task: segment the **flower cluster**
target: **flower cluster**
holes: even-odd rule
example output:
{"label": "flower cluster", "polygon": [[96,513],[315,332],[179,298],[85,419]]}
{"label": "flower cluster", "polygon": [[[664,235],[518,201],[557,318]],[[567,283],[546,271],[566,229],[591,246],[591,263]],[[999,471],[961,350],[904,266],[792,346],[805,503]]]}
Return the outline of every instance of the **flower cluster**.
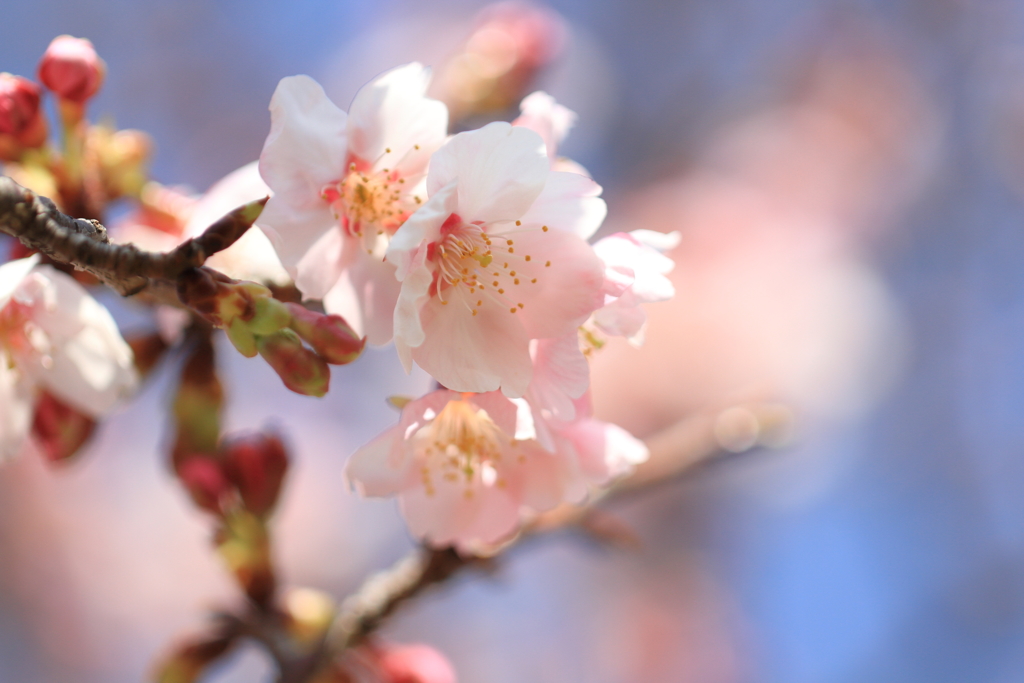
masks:
{"label": "flower cluster", "polygon": [[576,116],[542,92],[524,99],[521,116],[511,123],[497,122],[447,138],[446,105],[426,97],[429,71],[415,63],[385,73],[358,92],[347,114],[334,105],[315,81],[303,75],[282,80],[271,102],[272,127],[260,159],[259,170],[273,194],[257,223],[270,235],[302,295],[347,318],[373,344],[394,343],[407,372],[415,363],[432,375],[443,388],[405,404],[398,424],[355,453],[347,468],[348,479],[363,495],[397,496],[412,533],[432,544],[480,552],[509,539],[526,516],[585,498],[591,487],[606,484],[648,457],[644,445],[620,428],[595,419],[590,409],[587,355],[600,335],[619,335],[639,343],[645,318],[638,305],[671,297],[670,260],[660,254],[672,238],[641,231],[588,244],[607,213],[600,188],[578,164],[557,157],[557,149]]}

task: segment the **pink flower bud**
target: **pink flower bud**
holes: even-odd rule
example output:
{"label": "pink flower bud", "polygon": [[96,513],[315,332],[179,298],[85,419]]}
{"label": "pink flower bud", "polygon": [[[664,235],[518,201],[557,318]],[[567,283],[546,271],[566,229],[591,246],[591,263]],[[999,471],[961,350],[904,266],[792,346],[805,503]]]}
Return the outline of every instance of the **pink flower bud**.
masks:
{"label": "pink flower bud", "polygon": [[267,515],[276,504],[288,466],[288,454],[281,440],[275,434],[257,434],[233,440],[224,446],[224,472],[240,493],[244,505],[251,512],[259,516]]}
{"label": "pink flower bud", "polygon": [[271,335],[258,338],[258,352],[277,373],[281,378],[286,387],[299,394],[321,397],[328,392],[330,377],[330,370],[323,358],[302,345],[301,339],[292,330],[286,329]]}
{"label": "pink flower bud", "polygon": [[99,57],[90,41],[82,38],[75,38],[69,35],[62,35],[53,40],[42,57],[38,69],[38,76],[45,86],[62,99],[81,104],[87,101],[96,94],[103,82],[106,70],[105,63]]}
{"label": "pink flower bud", "polygon": [[296,332],[322,357],[329,363],[339,365],[350,363],[360,356],[365,345],[365,337],[361,339],[342,317],[337,315],[324,315],[309,310],[299,304],[289,303],[287,305],[292,317],[290,327]]}
{"label": "pink flower bud", "polygon": [[197,456],[186,459],[178,468],[178,477],[186,488],[197,506],[215,514],[221,514],[220,502],[229,491],[230,485],[219,464],[211,459]]}
{"label": "pink flower bud", "polygon": [[456,683],[456,677],[452,664],[437,650],[422,643],[402,646],[381,648],[378,653],[378,665],[384,674],[386,683]]}

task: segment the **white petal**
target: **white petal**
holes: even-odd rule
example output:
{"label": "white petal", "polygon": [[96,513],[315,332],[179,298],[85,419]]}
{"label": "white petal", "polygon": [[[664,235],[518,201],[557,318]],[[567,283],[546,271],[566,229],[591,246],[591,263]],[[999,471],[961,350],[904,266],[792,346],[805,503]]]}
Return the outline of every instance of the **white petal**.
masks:
{"label": "white petal", "polygon": [[549,158],[554,161],[557,157],[557,149],[575,123],[577,116],[573,111],[557,103],[553,97],[541,91],[537,91],[524,98],[520,105],[521,115],[513,121],[513,126],[522,126],[535,131],[544,139]]}
{"label": "white petal", "polygon": [[45,384],[52,393],[75,408],[93,417],[101,416],[112,408],[116,401],[134,389],[137,380],[132,361],[133,353],[122,338],[110,313],[70,277],[45,265],[39,269],[56,291],[55,310],[38,313],[32,321],[50,336],[52,365],[26,368],[40,383]]}
{"label": "white petal", "polygon": [[602,187],[589,178],[578,174],[553,171],[549,176],[543,191],[529,209],[520,219],[524,227],[539,227],[546,225],[555,229],[571,232],[583,239],[588,239],[596,232],[603,222],[607,213],[606,203],[599,196],[602,191]]}
{"label": "white petal", "polygon": [[350,240],[346,240],[340,228],[333,228],[324,232],[297,264],[296,269],[295,285],[306,299],[323,299],[335,285],[347,260],[351,260],[351,255],[345,253],[346,249],[359,248]]}
{"label": "white petal", "polygon": [[271,242],[281,262],[291,275],[297,276],[297,265],[320,238],[329,231],[338,229],[339,222],[332,214],[329,206],[324,202],[312,205],[309,209],[299,210],[287,205],[277,194],[271,197],[257,221],[257,225],[261,227]]}
{"label": "white petal", "polygon": [[349,148],[352,154],[378,168],[397,170],[404,176],[419,174],[426,168],[430,155],[442,145],[447,134],[448,114],[446,106],[442,102],[425,97],[430,78],[430,70],[417,62],[389,70],[365,86],[358,92],[350,107],[348,122]]}
{"label": "white petal", "polygon": [[37,254],[30,257],[10,261],[0,266],[0,307],[4,306],[17,288],[33,268],[38,264],[40,258]]}
{"label": "white petal", "polygon": [[427,186],[431,195],[458,178],[458,214],[467,222],[479,221],[486,222],[514,221],[522,216],[540,195],[549,173],[549,163],[542,138],[531,130],[501,122],[494,122],[478,130],[461,133],[452,138],[432,157]]}
{"label": "white petal", "polygon": [[[394,333],[396,340],[400,340],[405,345],[411,348],[419,347],[425,341],[425,333],[421,318],[421,309],[429,297],[429,289],[433,279],[431,272],[425,267],[421,266],[412,271],[402,283],[401,288],[394,311]],[[411,369],[407,367],[407,372]]]}

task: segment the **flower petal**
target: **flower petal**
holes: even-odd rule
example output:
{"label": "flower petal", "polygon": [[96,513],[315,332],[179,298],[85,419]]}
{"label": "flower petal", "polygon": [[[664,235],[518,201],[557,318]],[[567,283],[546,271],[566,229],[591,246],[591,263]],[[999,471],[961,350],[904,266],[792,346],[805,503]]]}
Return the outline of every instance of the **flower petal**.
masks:
{"label": "flower petal", "polygon": [[122,338],[110,313],[70,277],[45,265],[37,271],[46,278],[56,291],[56,305],[53,310],[41,310],[33,318],[33,322],[50,337],[52,364],[33,366],[25,370],[55,395],[86,414],[96,417],[108,412],[117,400],[134,389],[137,379],[132,362],[132,352]]}
{"label": "flower petal", "polygon": [[[434,296],[422,307],[421,316],[424,341],[412,350],[412,356],[418,364],[444,386],[455,391],[483,393],[500,389],[509,397],[521,397],[526,390],[532,373],[527,336],[519,317],[495,302],[485,300],[485,304],[477,307],[478,315],[473,316],[462,288],[455,287],[448,304],[443,304]],[[396,314],[396,338],[398,334],[398,322]]]}
{"label": "flower petal", "polygon": [[520,221],[525,228],[539,228],[545,225],[555,229],[574,233],[583,239],[588,239],[596,232],[603,222],[607,213],[607,205],[600,197],[602,187],[586,176],[573,173],[551,171],[543,191],[526,213],[521,216]]}
{"label": "flower petal", "polygon": [[448,114],[447,108],[442,102],[425,97],[430,78],[430,70],[419,63],[411,63],[386,72],[362,88],[355,97],[349,110],[348,126],[349,148],[353,155],[378,167],[385,167],[399,171],[403,177],[420,174],[425,170],[431,154],[443,144],[447,134]]}
{"label": "flower petal", "polygon": [[535,340],[532,344],[534,368],[533,378],[530,387],[531,403],[537,408],[561,420],[573,420],[576,415],[573,400],[582,396],[590,385],[589,365],[580,348],[577,330],[573,330],[559,338]]}
{"label": "flower petal", "polygon": [[543,141],[534,131],[502,122],[494,122],[478,130],[461,133],[455,136],[432,156],[426,189],[431,196],[453,181],[458,180],[458,213],[467,222],[479,221],[484,222],[513,221],[521,217],[536,200],[544,188],[549,172],[549,165]]}
{"label": "flower petal", "polygon": [[605,302],[602,290],[605,280],[604,266],[588,244],[574,234],[553,230],[546,232],[538,230],[516,235],[515,246],[518,254],[531,255],[531,261],[516,264],[521,283],[508,296],[515,297],[516,303],[523,303],[522,321],[531,339],[560,337],[577,328],[590,314]]}
{"label": "flower petal", "polygon": [[557,149],[575,123],[577,116],[573,111],[557,103],[553,97],[542,91],[536,91],[523,99],[520,105],[521,115],[512,122],[512,126],[523,126],[536,132],[544,139],[548,156],[553,162],[557,157]]}
{"label": "flower petal", "polygon": [[21,451],[30,428],[33,409],[33,397],[28,383],[21,381],[18,371],[0,362],[0,404],[3,408],[0,412],[0,462],[15,456]]}
{"label": "flower petal", "polygon": [[[414,477],[414,459],[410,450],[401,448],[402,434],[397,426],[386,431],[364,446],[358,449],[349,459],[345,467],[345,477],[350,484],[361,496],[386,496],[398,493],[411,484]],[[395,451],[405,456],[400,458],[391,457]]]}

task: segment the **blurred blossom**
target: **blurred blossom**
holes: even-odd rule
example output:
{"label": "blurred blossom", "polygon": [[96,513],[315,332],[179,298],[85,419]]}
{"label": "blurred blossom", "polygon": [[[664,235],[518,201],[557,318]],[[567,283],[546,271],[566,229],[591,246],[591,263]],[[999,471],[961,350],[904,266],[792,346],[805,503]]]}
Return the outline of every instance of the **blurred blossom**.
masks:
{"label": "blurred blossom", "polygon": [[503,2],[488,6],[477,16],[476,26],[460,50],[440,68],[435,90],[440,98],[448,104],[454,119],[503,112],[513,106],[528,90],[541,68],[549,64],[562,51],[566,30],[563,19],[550,9],[541,6],[518,2]]}
{"label": "blurred blossom", "polygon": [[110,314],[70,277],[48,266],[37,266],[38,257],[12,261],[0,267],[0,404],[0,457],[11,457],[19,452],[27,435],[38,392],[44,389],[79,411],[93,417],[102,416],[135,387],[136,377],[132,364],[132,352],[122,338]]}
{"label": "blurred blossom", "polygon": [[[689,173],[638,191],[628,198],[615,225],[681,232],[681,245],[670,253],[677,265],[669,276],[678,293],[673,302],[650,307],[650,342],[642,356],[614,343],[594,360],[597,414],[615,419],[638,433],[648,433],[696,409],[772,398],[794,403],[802,413],[818,416],[850,415],[866,409],[892,381],[905,351],[901,320],[880,276],[862,255],[866,239],[891,225],[926,175],[936,132],[935,118],[912,77],[891,54],[864,50],[840,59],[828,53],[810,64],[788,101],[726,126],[712,139],[700,163]],[[626,380],[639,375],[649,380],[641,384]]]}

